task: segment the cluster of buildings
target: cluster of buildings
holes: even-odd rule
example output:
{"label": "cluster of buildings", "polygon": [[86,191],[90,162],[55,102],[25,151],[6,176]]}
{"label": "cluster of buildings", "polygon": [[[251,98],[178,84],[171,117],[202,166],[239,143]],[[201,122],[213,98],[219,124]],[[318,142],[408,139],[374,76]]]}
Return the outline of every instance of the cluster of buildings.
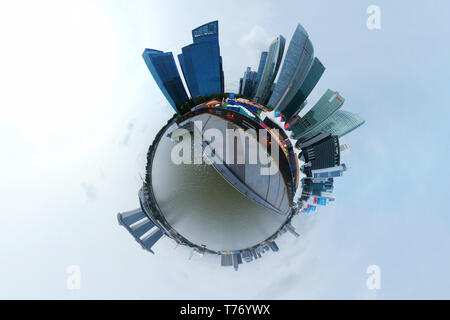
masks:
{"label": "cluster of buildings", "polygon": [[142,56],[149,70],[163,94],[176,112],[180,114],[180,106],[190,98],[195,98],[201,96],[206,96],[224,92],[224,77],[222,63],[222,58],[220,54],[218,21],[213,21],[192,30],[193,43],[182,48],[182,52],[177,56],[185,82],[189,92],[189,97],[186,91],[179,72],[176,65],[172,52],[165,52],[153,49],[145,49]]}
{"label": "cluster of buildings", "polygon": [[287,49],[282,65],[281,64],[285,47],[285,38],[281,35],[272,41],[267,51],[262,51],[257,73],[248,66],[244,76],[240,80],[239,93],[272,110],[285,122],[285,129],[291,131],[291,137],[297,141],[297,145],[309,139],[322,132],[326,132],[341,137],[362,125],[364,121],[360,116],[340,109],[344,102],[344,98],[336,91],[328,89],[303,117],[298,115],[306,106],[308,97],[320,79],[325,70],[324,64],[314,55],[314,49],[308,34],[304,28],[299,24],[294,33]]}
{"label": "cluster of buildings", "polygon": [[274,240],[280,236],[284,233],[289,232],[296,237],[300,235],[296,232],[294,227],[289,223],[287,223],[273,236],[269,239],[252,247],[237,251],[226,251],[220,252],[221,260],[221,267],[233,266],[237,272],[239,265],[244,262],[249,263],[262,257],[263,254],[270,251],[275,252],[279,252],[279,248]]}
{"label": "cluster of buildings", "polygon": [[[261,52],[257,72],[248,67],[239,82],[239,94],[248,99],[237,98],[231,93],[227,99],[213,100],[195,107],[189,112],[179,116],[181,121],[203,112],[213,114],[235,122],[242,126],[253,122],[269,130],[281,131],[279,137],[272,135],[286,155],[285,176],[289,205],[286,222],[271,237],[252,247],[236,251],[211,251],[204,246],[192,243],[172,229],[153,200],[150,173],[152,154],[165,128],[160,131],[149,151],[146,181],[139,194],[141,208],[118,214],[119,223],[124,226],[143,247],[153,253],[152,246],[165,234],[179,243],[190,247],[200,255],[206,252],[221,255],[221,266],[233,266],[237,271],[239,264],[260,258],[267,251],[280,251],[274,239],[287,231],[298,236],[291,224],[292,217],[299,213],[308,213],[335,200],[332,196],[334,179],[343,175],[347,168],[341,161],[341,155],[348,150],[348,146],[339,142],[340,138],[362,125],[364,121],[359,115],[341,109],[345,99],[336,91],[328,89],[321,97],[303,116],[299,115],[308,103],[307,99],[325,71],[324,65],[314,54],[314,49],[307,31],[299,23],[286,50],[286,39],[281,35],[277,36],[266,51]],[[176,112],[180,114],[180,107],[190,98],[224,93],[224,78],[218,36],[218,21],[213,21],[192,30],[193,43],[182,48],[182,53],[178,54],[178,59],[189,94],[185,89],[171,52],[164,52],[152,49],[145,49],[143,57],[147,66],[160,89]],[[301,184],[301,194],[296,190]],[[300,171],[304,176],[300,180]]]}

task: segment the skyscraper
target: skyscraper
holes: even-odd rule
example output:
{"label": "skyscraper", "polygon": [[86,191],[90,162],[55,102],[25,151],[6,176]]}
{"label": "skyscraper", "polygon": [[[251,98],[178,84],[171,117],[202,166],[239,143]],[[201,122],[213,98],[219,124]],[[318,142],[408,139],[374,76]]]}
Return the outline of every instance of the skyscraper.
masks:
{"label": "skyscraper", "polygon": [[305,105],[304,103],[306,99],[313,89],[321,77],[325,69],[325,68],[318,58],[314,58],[313,62],[309,70],[305,79],[300,87],[297,92],[289,103],[282,109],[278,109],[284,116],[287,121],[294,115],[299,113]]}
{"label": "skyscraper", "polygon": [[328,133],[339,137],[343,137],[343,136],[359,127],[365,123],[364,119],[358,115],[344,110],[338,110],[336,112],[320,125],[302,137],[302,140],[310,138],[322,132]]}
{"label": "skyscraper", "polygon": [[267,51],[262,51],[261,54],[258,68],[257,73],[257,77],[254,89],[252,96],[252,99],[256,94],[258,87],[261,80],[264,69],[265,64],[267,59],[268,53]]}
{"label": "skyscraper", "polygon": [[188,98],[179,73],[176,66],[175,61],[171,52],[167,52],[151,49],[145,49],[142,56],[149,70],[163,94],[174,109],[178,112],[178,109]]}
{"label": "skyscraper", "polygon": [[325,93],[319,100],[301,119],[291,126],[290,130],[292,130],[294,134],[294,138],[302,142],[303,142],[309,139],[305,136],[317,128],[329,118],[341,107],[344,102],[344,98],[337,93],[339,92],[328,89]]}
{"label": "skyscraper", "polygon": [[315,170],[311,170],[312,176],[312,178],[311,176],[313,182],[326,182],[331,178],[338,177],[342,176],[343,172],[347,170],[346,166],[343,162],[341,165],[328,168],[319,169]]}
{"label": "skyscraper", "polygon": [[298,25],[290,42],[278,80],[268,104],[268,106],[276,109],[283,110],[288,103],[292,100],[302,84],[311,65],[313,58],[313,46],[305,29],[299,24]]}
{"label": "skyscraper", "polygon": [[240,78],[239,83],[239,87],[238,94],[242,94],[243,79],[244,78]]}
{"label": "skyscraper", "polygon": [[344,110],[338,110],[335,114],[330,117],[322,126],[321,130],[337,136],[341,137],[345,135],[359,127],[365,123],[364,119],[358,115]]}
{"label": "skyscraper", "polygon": [[192,98],[199,96],[204,96],[223,92],[224,88],[224,79],[222,65],[222,59],[220,55],[220,50],[218,38],[218,21],[213,21],[192,30],[192,35],[194,43],[182,48],[182,53],[177,56],[179,60],[185,80]]}
{"label": "skyscraper", "polygon": [[271,44],[269,48],[268,55],[264,67],[259,85],[255,96],[255,100],[259,103],[265,105],[269,99],[271,95],[272,91],[272,86],[278,71],[283,56],[285,44],[285,39],[283,36],[279,35]]}
{"label": "skyscraper", "polygon": [[253,71],[252,72],[250,67],[247,67],[246,71],[244,74],[242,86],[242,90],[241,94],[249,98],[253,98],[253,94],[257,79],[257,72]]}
{"label": "skyscraper", "polygon": [[309,140],[304,143],[300,144],[301,151],[301,157],[303,157],[304,162],[309,164],[308,167],[309,169],[314,170],[332,167],[340,165],[340,152],[339,137],[327,134],[319,134],[318,136],[313,138]]}
{"label": "skyscraper", "polygon": [[331,193],[333,190],[333,182],[334,182],[333,178],[328,178],[327,180],[320,182],[315,182],[309,178],[303,178],[302,181],[302,192],[303,200],[311,195],[321,197],[323,192]]}
{"label": "skyscraper", "polygon": [[146,214],[143,208],[141,208],[126,212],[118,213],[117,217],[119,224],[126,228],[130,232],[137,242],[141,245],[143,249],[147,250],[153,254],[152,248],[155,244],[164,234],[164,233]]}

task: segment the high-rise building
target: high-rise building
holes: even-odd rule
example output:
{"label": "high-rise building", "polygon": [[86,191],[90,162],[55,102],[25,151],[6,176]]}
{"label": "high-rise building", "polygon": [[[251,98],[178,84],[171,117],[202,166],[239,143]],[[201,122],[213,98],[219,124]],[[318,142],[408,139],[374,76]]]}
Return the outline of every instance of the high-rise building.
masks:
{"label": "high-rise building", "polygon": [[173,57],[172,52],[167,52],[151,49],[145,49],[142,56],[149,70],[163,94],[174,109],[178,112],[180,106],[189,99],[184,87]]}
{"label": "high-rise building", "polygon": [[247,249],[246,249],[241,252],[242,259],[248,263],[252,261],[253,260],[253,256],[251,250]]}
{"label": "high-rise building", "polygon": [[327,182],[329,178],[333,178],[342,176],[343,172],[347,170],[346,164],[342,163],[341,165],[328,168],[324,168],[315,170],[311,170],[312,175],[311,178],[314,182]]}
{"label": "high-rise building", "polygon": [[315,128],[305,135],[302,139],[308,139],[322,132],[328,133],[332,135],[336,135],[339,137],[343,137],[343,136],[359,127],[365,123],[364,119],[358,115],[344,110],[338,110],[331,116],[327,119],[320,125]]}
{"label": "high-rise building", "polygon": [[314,58],[313,62],[308,72],[306,77],[297,92],[289,103],[282,109],[278,109],[283,115],[288,122],[292,117],[300,112],[306,104],[305,101],[318,82],[324,72],[325,68],[321,62],[318,58]]}
{"label": "high-rise building", "polygon": [[238,94],[242,94],[243,79],[244,78],[240,78],[239,83],[239,87]]}
{"label": "high-rise building", "polygon": [[336,136],[332,136],[328,134],[322,133],[317,136],[309,140],[304,143],[300,144],[301,152],[300,157],[303,158],[304,162],[309,164],[308,166],[310,170],[314,170],[332,167],[336,166],[340,164],[340,151],[339,138]]}
{"label": "high-rise building", "polygon": [[261,79],[256,92],[255,99],[258,103],[265,105],[269,100],[272,93],[272,88],[283,56],[285,45],[285,38],[280,35],[270,44],[268,53],[262,74]]}
{"label": "high-rise building", "polygon": [[314,51],[313,46],[305,29],[299,24],[298,24],[289,45],[278,80],[267,106],[282,111],[293,98],[301,86],[312,63]]}
{"label": "high-rise building", "polygon": [[[302,191],[301,200],[306,201],[307,201],[310,196],[324,197],[324,194],[330,194],[333,190],[333,182],[334,182],[333,178],[328,178],[328,180],[320,182],[315,182],[309,178],[303,178],[302,181]],[[330,197],[325,196],[325,197],[330,198]]]}
{"label": "high-rise building", "polygon": [[257,77],[252,96],[252,98],[255,97],[259,84],[261,80],[264,69],[265,64],[267,59],[268,53],[267,51],[262,51],[261,54],[257,72]]}
{"label": "high-rise building", "polygon": [[233,253],[232,256],[232,257],[233,266],[236,272],[238,269],[238,265],[241,264],[242,264],[242,258],[240,253]]}
{"label": "high-rise building", "polygon": [[233,264],[233,258],[231,254],[222,254],[221,257],[221,266],[232,266]]}
{"label": "high-rise building", "polygon": [[294,138],[300,141],[300,143],[306,141],[309,137],[304,137],[308,134],[313,130],[317,128],[329,118],[341,107],[344,102],[344,98],[336,91],[328,89],[315,105],[298,121],[293,125],[291,125],[290,129],[294,134]]}
{"label": "high-rise building", "polygon": [[268,241],[268,245],[272,251],[277,252],[279,251],[279,247],[278,246],[274,241],[270,241],[269,243]]}
{"label": "high-rise building", "polygon": [[136,209],[131,211],[120,213],[117,216],[119,224],[125,227],[132,235],[139,244],[145,249],[152,253],[154,253],[152,250],[153,245],[164,235],[163,231],[156,226],[153,221],[149,219],[142,209]]}
{"label": "high-rise building", "polygon": [[250,67],[247,67],[246,71],[244,74],[242,88],[242,93],[240,93],[246,97],[251,98],[252,98],[257,79],[257,72],[253,71],[252,72]]}
{"label": "high-rise building", "polygon": [[177,56],[179,60],[185,80],[192,98],[199,96],[204,96],[224,92],[224,80],[222,64],[222,58],[220,55],[220,51],[218,35],[218,21],[213,21],[197,28],[192,31],[192,35],[194,43],[182,48],[182,53]]}

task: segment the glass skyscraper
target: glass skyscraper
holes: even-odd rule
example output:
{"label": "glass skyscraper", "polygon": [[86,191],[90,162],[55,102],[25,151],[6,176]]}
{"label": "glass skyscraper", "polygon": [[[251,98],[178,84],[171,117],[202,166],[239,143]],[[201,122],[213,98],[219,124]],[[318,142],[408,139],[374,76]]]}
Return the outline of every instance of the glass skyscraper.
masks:
{"label": "glass skyscraper", "polygon": [[239,83],[239,87],[238,94],[242,94],[243,80],[243,78],[240,78]]}
{"label": "glass skyscraper", "polygon": [[178,55],[179,62],[181,66],[183,74],[192,98],[199,96],[204,96],[224,92],[224,78],[222,66],[222,58],[220,55],[220,50],[218,36],[218,21],[213,21],[192,30],[192,35],[194,43],[182,48],[182,53]]}
{"label": "glass skyscraper", "polygon": [[325,68],[321,62],[318,58],[314,58],[314,60],[309,70],[305,79],[297,92],[291,101],[286,105],[284,109],[279,109],[282,113],[287,121],[293,116],[299,113],[305,105],[304,103],[306,99],[320,79],[325,69]]}
{"label": "glass skyscraper", "polygon": [[344,98],[337,92],[328,89],[325,93],[313,107],[298,121],[290,127],[294,134],[294,138],[299,140],[301,142],[305,141],[308,139],[306,136],[321,125],[329,118],[342,106],[344,102]]}
{"label": "glass skyscraper", "polygon": [[279,35],[271,44],[269,48],[268,55],[264,67],[259,85],[256,92],[255,99],[258,103],[265,105],[269,99],[272,92],[273,83],[278,72],[279,67],[283,56],[285,44],[285,39],[283,36]]}
{"label": "glass skyscraper", "polygon": [[358,115],[344,110],[338,110],[321,124],[301,138],[304,139],[308,139],[315,136],[321,132],[327,133],[341,137],[354,130],[359,127],[365,123],[364,119]]}
{"label": "glass skyscraper", "polygon": [[252,99],[256,94],[258,87],[261,80],[264,69],[265,64],[267,59],[268,53],[267,51],[262,51],[261,54],[258,68],[257,73],[257,77],[256,82],[252,96]]}
{"label": "glass skyscraper", "polygon": [[340,153],[339,138],[336,136],[323,134],[318,139],[311,139],[304,143],[300,145],[301,149],[301,157],[303,158],[304,162],[309,164],[308,169],[314,170],[332,167],[340,165]]}
{"label": "glass skyscraper", "polygon": [[291,101],[301,86],[312,63],[313,57],[313,46],[305,29],[299,24],[298,24],[288,48],[278,80],[268,104],[268,106],[276,109],[283,110],[287,104]]}
{"label": "glass skyscraper", "polygon": [[248,68],[244,74],[242,86],[242,90],[241,94],[248,98],[253,98],[253,94],[257,79],[257,72],[253,71],[252,72],[250,67],[246,67]]}
{"label": "glass skyscraper", "polygon": [[343,172],[347,170],[346,166],[343,162],[341,165],[328,168],[319,169],[315,170],[311,170],[312,174],[312,178],[313,182],[327,182],[329,178],[333,178],[342,176]]}
{"label": "glass skyscraper", "polygon": [[149,70],[163,94],[174,109],[178,112],[178,108],[189,99],[184,87],[179,73],[176,66],[175,61],[171,52],[167,52],[151,49],[145,49],[142,56]]}

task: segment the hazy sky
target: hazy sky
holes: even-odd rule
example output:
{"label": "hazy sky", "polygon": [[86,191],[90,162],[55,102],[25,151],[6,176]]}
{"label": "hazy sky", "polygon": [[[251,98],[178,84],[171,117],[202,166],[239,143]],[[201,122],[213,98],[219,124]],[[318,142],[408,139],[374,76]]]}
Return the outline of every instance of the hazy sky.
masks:
{"label": "hazy sky", "polygon": [[[450,4],[445,1],[344,1],[296,1],[166,1],[10,1],[0,3],[0,131],[2,149],[0,171],[0,298],[258,298],[285,299],[314,298],[449,298],[450,220],[448,207],[450,108],[448,100],[450,68]],[[298,240],[286,234],[278,243],[281,251],[249,264],[243,264],[237,273],[231,268],[221,268],[217,257],[189,258],[189,251],[166,238],[155,246],[155,257],[143,250],[117,222],[116,212],[137,208],[137,193],[145,166],[145,154],[156,133],[173,112],[154,82],[141,57],[145,47],[180,53],[182,46],[191,43],[191,29],[217,18],[219,22],[221,53],[223,57],[226,90],[235,91],[246,66],[257,68],[259,55],[279,33],[289,41],[298,22],[309,32],[317,56],[325,64],[326,72],[310,97],[310,105],[328,88],[338,90],[346,99],[343,109],[358,113],[366,119],[365,125],[344,138],[353,151],[342,160],[351,168],[335,185],[336,201],[312,216],[297,218],[295,222],[302,234]],[[370,30],[366,27],[367,7],[373,3],[381,8],[381,30]],[[368,290],[366,267],[374,264],[381,268],[381,290]],[[68,290],[66,267],[77,264],[81,271],[81,289]]]}

